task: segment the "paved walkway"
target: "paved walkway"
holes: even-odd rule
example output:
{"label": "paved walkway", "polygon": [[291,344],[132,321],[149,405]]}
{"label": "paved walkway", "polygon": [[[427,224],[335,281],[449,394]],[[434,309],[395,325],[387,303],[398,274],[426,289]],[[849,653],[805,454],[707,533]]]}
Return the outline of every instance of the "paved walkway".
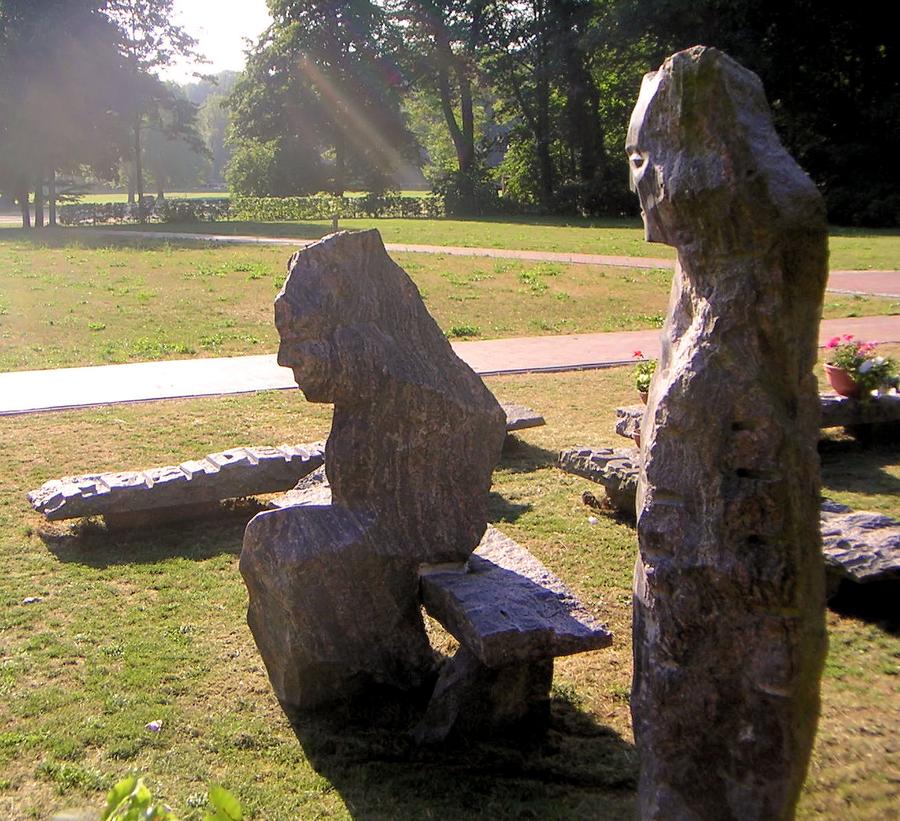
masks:
{"label": "paved walkway", "polygon": [[[104,404],[243,393],[265,390],[296,388],[291,371],[277,366],[274,355],[242,356],[5,373],[0,374],[0,415],[78,408]],[[659,330],[515,338],[500,340],[457,342],[452,347],[479,374],[490,375],[589,369],[633,362],[634,351],[641,350],[649,359],[659,356]],[[900,316],[827,320],[820,327],[820,346],[839,333],[852,333],[861,338],[900,343]]]}

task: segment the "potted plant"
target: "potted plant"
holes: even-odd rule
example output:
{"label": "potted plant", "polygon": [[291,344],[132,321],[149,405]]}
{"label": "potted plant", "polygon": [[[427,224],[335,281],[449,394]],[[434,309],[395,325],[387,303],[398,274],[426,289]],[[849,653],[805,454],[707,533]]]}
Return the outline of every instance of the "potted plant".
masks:
{"label": "potted plant", "polygon": [[633,355],[636,359],[642,360],[637,363],[634,370],[635,385],[638,392],[643,403],[647,403],[649,387],[657,365],[656,360],[646,360],[641,350],[636,350]]}
{"label": "potted plant", "polygon": [[897,365],[891,357],[879,355],[877,351],[877,343],[856,340],[852,334],[834,337],[826,344],[829,351],[824,368],[830,386],[841,396],[866,399],[876,390],[882,392],[898,385]]}

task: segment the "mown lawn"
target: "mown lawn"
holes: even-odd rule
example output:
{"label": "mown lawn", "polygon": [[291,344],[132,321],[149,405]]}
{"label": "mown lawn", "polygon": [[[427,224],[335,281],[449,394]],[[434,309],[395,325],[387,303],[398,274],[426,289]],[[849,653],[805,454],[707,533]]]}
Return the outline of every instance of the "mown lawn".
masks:
{"label": "mown lawn", "polygon": [[[631,578],[637,542],[630,525],[582,505],[581,493],[598,487],[552,467],[558,449],[580,443],[623,444],[612,431],[615,405],[634,401],[629,368],[600,371],[494,378],[488,384],[501,399],[528,403],[546,414],[547,427],[522,433],[520,446],[505,457],[495,474],[490,518],[558,573],[615,631],[613,648],[557,661],[551,733],[538,743],[488,742],[431,752],[413,750],[402,731],[405,712],[400,708],[375,717],[375,729],[312,718],[294,733],[276,704],[245,620],[246,594],[236,566],[250,504],[212,522],[108,533],[102,524],[46,524],[30,510],[23,494],[52,476],[166,464],[236,445],[312,441],[328,432],[329,408],[307,404],[296,390],[218,399],[163,402],[0,419],[0,759],[0,818],[44,818],[60,808],[103,804],[103,791],[128,770],[142,771],[154,792],[183,814],[202,803],[207,784],[218,782],[235,792],[253,819],[332,818],[424,819],[633,818],[636,763],[629,722]],[[800,807],[800,818],[889,818],[898,801],[896,736],[900,729],[897,683],[900,640],[882,624],[829,612],[831,645],[823,685],[824,709],[813,763]],[[864,448],[839,436],[822,452],[826,492],[838,501],[898,514],[900,444]],[[148,721],[162,721],[159,734],[144,729]]]}
{"label": "mown lawn", "polygon": [[[640,219],[611,219],[595,220],[571,218],[504,217],[461,220],[451,219],[348,219],[340,221],[340,228],[355,229],[376,227],[382,232],[385,242],[531,250],[665,258],[674,259],[674,250],[668,246],[646,243]],[[830,268],[835,270],[900,269],[900,229],[866,229],[831,227],[830,232]],[[319,238],[332,230],[330,221],[267,223],[227,221],[215,223],[194,223],[144,226],[146,230],[310,238]],[[133,230],[138,226],[119,226],[123,230]]]}
{"label": "mown lawn", "polygon": [[[107,237],[75,240],[65,231],[40,234],[6,230],[0,237],[0,370],[19,370],[144,360],[271,352],[278,346],[272,319],[272,301],[284,278],[291,248],[282,246],[228,246],[148,240],[114,241]],[[423,254],[395,254],[397,260],[416,282],[431,313],[448,336],[487,338],[646,329],[662,325],[672,273],[665,269],[635,269]],[[828,294],[825,315],[830,318],[898,313],[900,300]]]}

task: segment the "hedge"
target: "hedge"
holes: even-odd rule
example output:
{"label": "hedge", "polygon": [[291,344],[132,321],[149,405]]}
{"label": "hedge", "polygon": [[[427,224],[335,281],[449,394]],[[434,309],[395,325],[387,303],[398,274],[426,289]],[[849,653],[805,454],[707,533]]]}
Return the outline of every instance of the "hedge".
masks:
{"label": "hedge", "polygon": [[[340,218],[437,218],[445,216],[444,197],[432,194],[418,197],[389,194],[368,194],[358,197],[338,197],[327,194],[300,197],[266,198],[235,196],[230,198],[145,200],[145,218],[148,222],[167,223],[212,222],[226,220],[269,222],[330,219],[336,215]],[[92,225],[118,223],[135,223],[139,221],[138,208],[135,204],[116,203],[112,204],[81,204],[61,206],[58,210],[58,221],[64,225]]]}

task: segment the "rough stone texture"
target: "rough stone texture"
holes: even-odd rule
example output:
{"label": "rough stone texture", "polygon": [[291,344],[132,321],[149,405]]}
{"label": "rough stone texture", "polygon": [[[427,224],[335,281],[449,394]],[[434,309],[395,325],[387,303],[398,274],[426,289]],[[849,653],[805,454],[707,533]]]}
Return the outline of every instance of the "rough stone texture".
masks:
{"label": "rough stone texture", "polygon": [[251,595],[247,618],[278,697],[288,714],[348,698],[373,683],[409,689],[420,685],[433,671],[433,656],[426,637],[418,602],[418,566],[424,562],[464,562],[484,534],[491,476],[505,437],[506,415],[478,376],[454,354],[447,340],[428,313],[413,282],[387,255],[377,231],[334,234],[293,256],[289,276],[275,303],[275,320],[281,339],[279,363],[290,368],[309,401],[334,403],[332,429],[326,444],[325,470],[331,490],[332,504],[306,504],[258,514],[247,527],[239,566]]}
{"label": "rough stone texture", "polygon": [[828,502],[822,505],[821,520],[823,544],[829,592],[834,594],[842,581],[846,580],[859,584],[900,580],[900,521],[879,513],[852,510],[847,507]]}
{"label": "rough stone texture", "polygon": [[120,517],[138,513],[159,511],[162,519],[165,511],[178,511],[178,517],[183,517],[188,510],[208,510],[208,503],[231,498],[280,491],[292,487],[301,478],[323,464],[324,448],[322,442],[303,445],[284,445],[277,447],[243,447],[209,455],[202,459],[187,461],[179,465],[124,472],[93,474],[48,481],[40,488],[28,493],[29,503],[50,521],[95,515]]}
{"label": "rough stone texture", "polygon": [[611,633],[590,614],[566,586],[529,552],[496,529],[489,527],[476,551],[463,566],[425,568],[421,573],[422,599],[428,613],[436,619],[486,666],[496,667],[519,661],[530,661],[608,647],[612,639]]}
{"label": "rough stone texture", "polygon": [[635,506],[639,469],[640,452],[636,449],[591,448],[587,445],[560,451],[557,464],[564,471],[587,478],[604,486],[610,504],[621,512],[633,518],[635,514]]}
{"label": "rough stone texture", "polygon": [[646,407],[644,404],[616,408],[616,416],[615,429],[616,433],[629,439],[633,439],[635,433],[640,433],[640,429]]}
{"label": "rough stone texture", "polygon": [[642,819],[790,819],[808,765],[819,709],[819,682],[825,654],[824,581],[818,520],[818,399],[813,372],[827,261],[824,207],[817,189],[780,145],[759,79],[716,49],[698,47],[672,55],[655,74],[646,75],[629,128],[627,150],[649,240],[675,245],[678,255],[658,370],[651,385],[646,419],[642,427],[643,459],[637,501],[639,552],[634,587],[634,674],[631,704],[636,743],[640,754],[639,812]]}
{"label": "rough stone texture", "polygon": [[490,526],[480,545],[465,565],[426,567],[421,570],[421,592],[426,611],[460,641],[460,649],[442,670],[426,715],[415,734],[420,741],[433,742],[443,739],[454,729],[468,735],[485,734],[526,725],[536,731],[547,717],[554,657],[609,647],[613,635],[589,613],[565,585],[522,546]]}
{"label": "rough stone texture", "polygon": [[300,505],[330,505],[332,500],[331,489],[328,483],[324,465],[300,480],[295,487],[283,494],[270,500],[267,504],[268,509],[278,509],[292,507]]}

